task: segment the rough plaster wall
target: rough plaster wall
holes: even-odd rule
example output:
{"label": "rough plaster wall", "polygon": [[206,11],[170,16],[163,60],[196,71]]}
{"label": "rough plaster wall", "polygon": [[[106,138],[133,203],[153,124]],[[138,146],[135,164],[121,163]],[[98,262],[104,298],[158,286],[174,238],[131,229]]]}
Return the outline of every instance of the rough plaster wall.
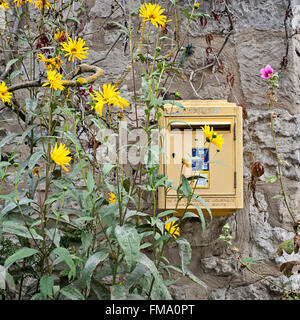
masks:
{"label": "rough plaster wall", "polygon": [[[217,80],[210,70],[193,74],[193,84],[198,90],[199,96],[204,99],[226,99],[231,102],[236,102],[235,98],[246,106],[249,118],[244,121],[244,209],[227,217],[214,217],[212,221],[207,220],[207,231],[202,235],[200,223],[192,219],[184,223],[181,234],[190,241],[193,250],[190,270],[208,285],[208,292],[183,276],[171,289],[174,299],[277,299],[281,293],[276,287],[261,282],[246,270],[239,270],[236,264],[226,252],[224,244],[218,239],[222,226],[227,222],[231,227],[234,246],[238,247],[245,257],[251,256],[258,261],[252,268],[264,275],[272,275],[275,282],[283,284],[291,280],[293,289],[300,289],[298,274],[288,279],[279,272],[279,267],[282,262],[297,259],[292,255],[275,256],[278,245],[293,236],[290,220],[287,212],[281,201],[271,198],[280,192],[279,183],[269,184],[264,183],[265,178],[275,173],[276,164],[270,130],[268,126],[268,106],[265,94],[267,84],[259,76],[259,69],[269,63],[278,71],[281,59],[285,53],[285,34],[283,21],[288,0],[232,0],[231,5],[237,18],[234,32],[220,56],[222,62],[235,76],[235,84],[233,93],[227,89],[225,75],[219,75]],[[284,181],[293,211],[298,212],[300,204],[300,192],[299,187],[300,173],[299,169],[300,157],[300,95],[300,53],[300,35],[296,35],[290,42],[287,70],[279,71],[280,91],[275,109],[278,116],[275,122],[279,149],[282,156],[288,163],[283,169]],[[119,30],[111,21],[124,22],[120,9],[109,18],[112,0],[90,0],[85,3],[87,10],[83,32],[90,48],[90,54],[87,62],[93,62],[104,57],[108,49],[119,35]],[[214,33],[213,47],[218,51],[224,40],[223,30],[228,30],[228,22],[209,24],[203,32],[198,23],[193,23],[185,44],[192,43],[196,51],[185,63],[185,68],[195,70],[203,65],[206,45],[203,35],[208,32]],[[121,40],[111,51],[103,61],[96,63],[105,70],[100,83],[107,81],[115,82],[126,69],[130,62],[128,51],[124,53],[124,46]],[[250,177],[250,166],[255,161],[261,161],[265,168],[265,173],[257,184],[257,198],[262,208],[259,212],[246,188]],[[183,99],[197,99],[188,81],[191,73],[182,70],[186,80],[175,79],[168,90],[172,92],[179,91]],[[131,99],[133,89],[131,72],[119,88],[125,98]],[[170,261],[180,265],[180,261],[176,244],[168,246],[166,253]],[[214,1],[200,1],[200,10],[209,13],[213,8]],[[293,28],[299,24],[300,11],[295,0],[294,9]],[[135,115],[132,107],[126,116],[134,127]],[[151,199],[145,198],[142,203],[145,210],[150,210]],[[143,120],[144,114],[142,106],[138,112],[139,121]],[[3,111],[1,117],[8,118],[7,111]],[[168,1],[162,1],[163,7],[168,8]],[[140,1],[133,1],[134,8]],[[188,2],[179,0],[180,5]]]}

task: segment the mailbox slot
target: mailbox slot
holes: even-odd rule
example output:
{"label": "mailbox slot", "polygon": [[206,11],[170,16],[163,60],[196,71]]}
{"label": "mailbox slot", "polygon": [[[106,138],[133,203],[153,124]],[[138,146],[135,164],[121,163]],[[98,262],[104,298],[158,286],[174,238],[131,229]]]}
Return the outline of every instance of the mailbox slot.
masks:
{"label": "mailbox slot", "polygon": [[203,127],[206,125],[210,125],[213,129],[215,131],[219,132],[223,131],[227,132],[231,130],[231,123],[211,123],[205,122],[207,123],[200,123],[195,122],[191,123],[171,123],[170,126],[171,130],[177,129],[182,130],[188,129],[197,130],[202,130],[202,126]]}

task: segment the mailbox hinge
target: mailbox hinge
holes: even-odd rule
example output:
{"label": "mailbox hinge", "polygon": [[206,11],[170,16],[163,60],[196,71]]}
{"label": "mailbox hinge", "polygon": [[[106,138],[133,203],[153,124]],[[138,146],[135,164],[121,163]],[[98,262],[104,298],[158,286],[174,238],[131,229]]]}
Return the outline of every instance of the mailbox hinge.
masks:
{"label": "mailbox hinge", "polygon": [[236,189],[237,188],[237,184],[236,171],[234,173],[234,188]]}
{"label": "mailbox hinge", "polygon": [[234,123],[234,130],[233,134],[234,132],[234,137],[233,137],[235,142],[236,138],[236,123]]}

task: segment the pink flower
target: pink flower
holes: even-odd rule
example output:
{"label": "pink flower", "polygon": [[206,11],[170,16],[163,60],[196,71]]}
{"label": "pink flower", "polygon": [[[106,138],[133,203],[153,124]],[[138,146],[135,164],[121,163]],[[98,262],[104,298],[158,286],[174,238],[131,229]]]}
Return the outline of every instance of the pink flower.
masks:
{"label": "pink flower", "polygon": [[265,79],[270,79],[273,75],[274,72],[271,66],[269,65],[265,66],[267,67],[261,69],[260,71],[261,73],[261,77]]}

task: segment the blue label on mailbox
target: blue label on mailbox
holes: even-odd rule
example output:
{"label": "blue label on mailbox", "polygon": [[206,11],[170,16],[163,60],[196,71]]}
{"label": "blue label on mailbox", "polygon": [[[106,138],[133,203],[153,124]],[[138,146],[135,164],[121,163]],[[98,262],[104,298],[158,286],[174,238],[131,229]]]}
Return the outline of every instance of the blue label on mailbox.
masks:
{"label": "blue label on mailbox", "polygon": [[209,162],[208,164],[209,158],[209,153],[208,148],[193,148],[192,151],[192,171],[209,171]]}

